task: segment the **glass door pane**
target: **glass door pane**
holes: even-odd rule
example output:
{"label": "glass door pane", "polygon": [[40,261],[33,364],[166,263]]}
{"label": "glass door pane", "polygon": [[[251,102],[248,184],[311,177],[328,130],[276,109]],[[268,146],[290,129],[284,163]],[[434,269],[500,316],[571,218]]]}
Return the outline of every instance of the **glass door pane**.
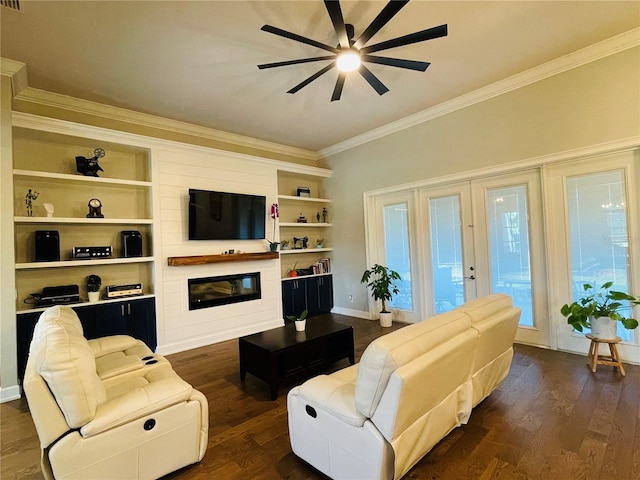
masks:
{"label": "glass door pane", "polygon": [[452,196],[429,199],[429,209],[431,242],[432,276],[433,294],[436,313],[448,311],[464,303],[463,278],[464,269],[463,265],[462,234],[461,229],[460,198],[457,194]]}
{"label": "glass door pane", "polygon": [[514,304],[522,309],[520,325],[533,327],[532,288],[530,270],[527,194],[526,184],[502,188],[496,188],[487,190],[488,226],[488,233],[491,273],[491,292],[504,292],[511,296]]}
{"label": "glass door pane", "polygon": [[413,311],[411,270],[409,242],[408,207],[407,203],[398,203],[384,206],[383,210],[386,266],[397,272],[401,275],[402,280],[396,282],[399,292],[399,294],[393,296],[389,304],[390,308]]}
{"label": "glass door pane", "polygon": [[[609,281],[614,282],[613,290],[628,291],[629,265],[629,240],[627,230],[627,224],[625,182],[623,170],[568,177],[566,182],[567,186],[571,278],[574,300],[584,295],[583,284],[589,283],[597,287]],[[624,340],[630,341],[633,335],[632,331],[627,330],[618,324],[618,335]],[[622,315],[631,315],[631,307],[629,307]]]}

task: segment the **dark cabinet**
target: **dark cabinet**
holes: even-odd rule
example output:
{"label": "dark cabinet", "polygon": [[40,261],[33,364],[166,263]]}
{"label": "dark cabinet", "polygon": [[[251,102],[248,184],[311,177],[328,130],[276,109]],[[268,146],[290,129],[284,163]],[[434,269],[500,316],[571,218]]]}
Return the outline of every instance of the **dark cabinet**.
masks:
{"label": "dark cabinet", "polygon": [[[151,350],[155,351],[157,344],[155,302],[155,298],[145,298],[143,299],[132,299],[109,303],[76,305],[72,307],[77,314],[83,327],[84,335],[88,340],[105,336],[122,334],[131,336],[145,342]],[[35,326],[42,312],[32,312],[17,315],[17,356],[18,376],[21,380],[24,375],[30,344]]]}
{"label": "dark cabinet", "polygon": [[321,275],[323,276],[304,277],[296,278],[292,280],[286,280],[282,282],[282,291],[283,315],[285,319],[289,315],[298,316],[303,310],[308,309],[308,317],[330,312],[333,306],[333,296],[332,275]]}
{"label": "dark cabinet", "polygon": [[303,310],[307,309],[307,303],[306,296],[307,284],[305,279],[295,279],[282,282],[283,317],[285,318],[290,315],[299,316]]}
{"label": "dark cabinet", "polygon": [[328,275],[324,276],[312,277],[307,280],[307,307],[309,311],[309,316],[319,315],[318,314],[330,312],[333,305],[333,299],[332,276]]}

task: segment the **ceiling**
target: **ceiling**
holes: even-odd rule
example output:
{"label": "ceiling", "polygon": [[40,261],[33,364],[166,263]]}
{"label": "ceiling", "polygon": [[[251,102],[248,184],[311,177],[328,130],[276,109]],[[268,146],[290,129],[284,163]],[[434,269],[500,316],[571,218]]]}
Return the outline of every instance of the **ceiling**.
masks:
{"label": "ceiling", "polygon": [[[321,0],[289,1],[21,1],[21,13],[1,7],[1,56],[28,64],[28,86],[313,151],[326,148],[601,41],[640,26],[640,1],[412,1],[370,40],[370,44],[447,23],[449,36],[380,52],[385,56],[431,62],[425,73],[372,64],[368,67],[391,91],[380,97],[357,72],[348,75],[340,101],[330,101],[337,74],[334,69],[293,95],[285,92],[329,63],[325,61],[258,71],[258,64],[325,55],[325,51],[259,30],[265,23],[328,44],[337,44],[330,18]],[[387,3],[380,1],[341,1],[345,22],[354,24],[357,37]]]}

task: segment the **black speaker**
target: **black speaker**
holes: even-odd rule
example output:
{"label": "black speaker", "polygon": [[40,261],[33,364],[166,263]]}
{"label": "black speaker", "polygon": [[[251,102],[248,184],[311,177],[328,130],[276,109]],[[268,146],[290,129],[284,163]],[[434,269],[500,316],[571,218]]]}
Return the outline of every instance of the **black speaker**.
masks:
{"label": "black speaker", "polygon": [[122,255],[124,257],[141,257],[143,252],[142,251],[142,237],[140,231],[121,231]]}
{"label": "black speaker", "polygon": [[60,261],[60,240],[58,231],[35,231],[35,255],[36,261]]}

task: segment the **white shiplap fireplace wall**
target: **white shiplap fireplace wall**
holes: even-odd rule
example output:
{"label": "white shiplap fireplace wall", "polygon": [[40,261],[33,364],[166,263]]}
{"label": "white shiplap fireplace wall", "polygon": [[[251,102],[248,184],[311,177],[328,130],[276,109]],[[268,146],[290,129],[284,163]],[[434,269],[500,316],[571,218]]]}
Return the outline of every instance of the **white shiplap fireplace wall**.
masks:
{"label": "white shiplap fireplace wall", "polygon": [[[268,243],[264,240],[248,241],[188,241],[188,188],[267,196],[267,214],[270,205],[277,202],[277,168],[275,163],[252,157],[198,148],[182,149],[153,149],[155,197],[154,207],[160,210],[156,217],[155,247],[161,261],[155,265],[159,270],[156,277],[161,284],[157,286],[158,303],[158,352],[164,354],[182,351],[283,325],[281,307],[280,263],[278,259],[236,262],[228,262],[188,266],[167,266],[167,258],[176,256],[209,255],[220,254],[230,249],[247,253],[268,251]],[[262,297],[258,300],[189,311],[187,279],[260,271]],[[267,218],[266,228],[267,238],[273,238],[273,223]]]}

